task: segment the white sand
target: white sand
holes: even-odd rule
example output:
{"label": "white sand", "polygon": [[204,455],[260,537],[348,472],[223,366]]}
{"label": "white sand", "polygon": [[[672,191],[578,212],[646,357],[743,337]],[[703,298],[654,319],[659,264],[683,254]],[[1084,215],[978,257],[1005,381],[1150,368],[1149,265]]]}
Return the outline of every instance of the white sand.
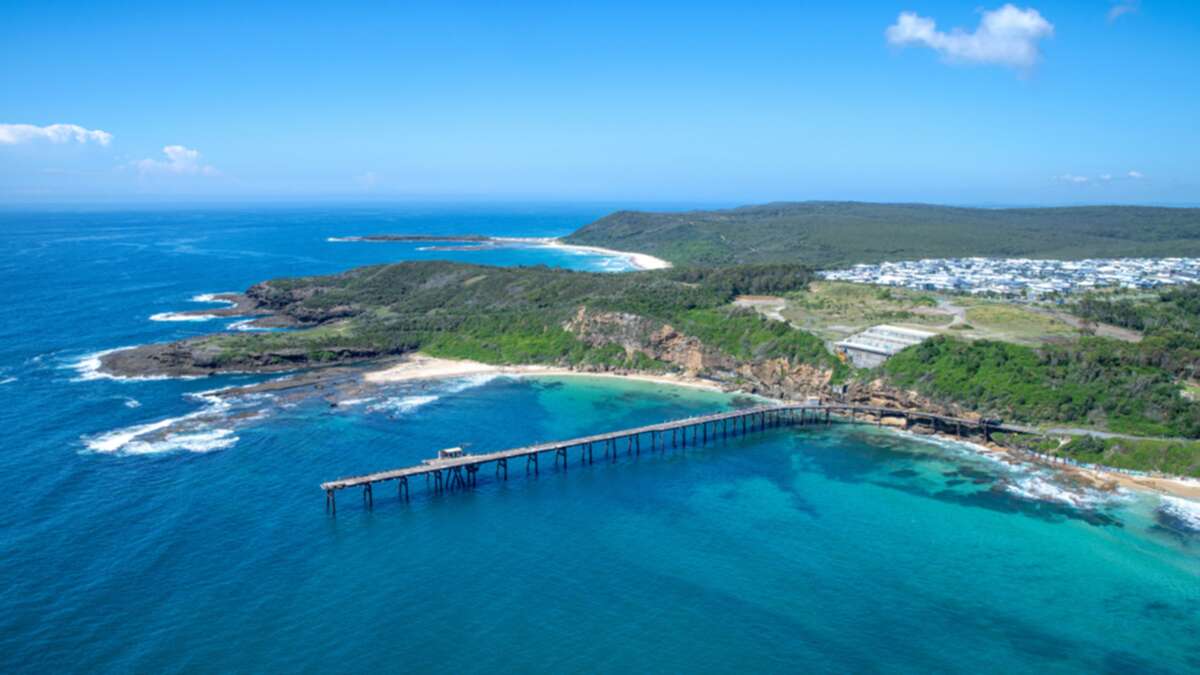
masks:
{"label": "white sand", "polygon": [[426,379],[439,379],[484,374],[503,374],[523,376],[569,376],[618,378],[721,391],[721,387],[715,383],[685,376],[666,374],[659,375],[641,374],[595,373],[558,367],[534,365],[510,366],[499,366],[468,360],[456,360],[436,358],[421,354],[415,354],[398,363],[384,369],[370,372],[364,375],[364,381],[375,384],[384,384]]}
{"label": "white sand", "polygon": [[582,253],[588,253],[607,256],[624,258],[632,265],[639,270],[653,270],[669,268],[673,266],[670,262],[657,257],[642,253],[622,251],[597,247],[567,244],[556,238],[516,237],[495,237],[492,241],[503,242],[510,242],[536,246],[541,246]]}
{"label": "white sand", "polygon": [[[484,374],[504,374],[517,376],[582,377],[615,378],[697,388],[713,391],[725,391],[717,383],[692,377],[667,374],[657,375],[633,373],[597,373],[540,365],[499,366],[473,361],[436,358],[419,353],[407,357],[401,362],[380,370],[372,371],[364,375],[364,381],[375,384],[386,384],[427,379],[441,379]],[[1051,465],[1062,470],[1088,476],[1097,481],[1113,481],[1127,488],[1157,492],[1200,501],[1200,481],[1186,478],[1150,477],[1136,477],[1125,474],[1070,466]],[[1027,461],[1025,457],[994,444],[984,444],[943,434],[935,434],[940,438],[962,444],[982,454]],[[914,433],[903,429],[892,429],[906,435]]]}

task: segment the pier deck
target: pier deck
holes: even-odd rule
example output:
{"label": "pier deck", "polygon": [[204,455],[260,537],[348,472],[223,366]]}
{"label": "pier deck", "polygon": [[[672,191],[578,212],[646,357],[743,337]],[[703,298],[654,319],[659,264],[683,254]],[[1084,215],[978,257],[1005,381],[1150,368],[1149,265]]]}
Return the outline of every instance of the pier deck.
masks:
{"label": "pier deck", "polygon": [[408,478],[425,476],[430,488],[437,491],[475,485],[477,472],[482,464],[495,464],[497,478],[507,479],[509,460],[525,458],[527,473],[539,473],[538,458],[545,453],[555,452],[555,466],[568,467],[568,449],[580,448],[580,463],[594,463],[594,447],[602,443],[604,455],[615,461],[618,453],[617,442],[625,440],[627,454],[641,453],[643,438],[647,439],[651,451],[666,451],[669,433],[671,447],[687,446],[690,431],[692,445],[702,445],[721,437],[737,436],[777,427],[819,423],[830,424],[834,419],[831,415],[873,418],[879,424],[886,417],[901,417],[908,423],[923,422],[937,430],[982,434],[987,439],[993,431],[1028,433],[1026,428],[1000,424],[992,420],[961,418],[901,409],[833,403],[797,403],[762,406],[668,421],[656,424],[582,437],[541,443],[487,453],[440,459],[425,460],[422,464],[329,481],[320,485],[325,492],[327,508],[336,513],[335,492],[362,486],[364,503],[373,505],[373,484],[396,480],[400,498],[408,499]]}

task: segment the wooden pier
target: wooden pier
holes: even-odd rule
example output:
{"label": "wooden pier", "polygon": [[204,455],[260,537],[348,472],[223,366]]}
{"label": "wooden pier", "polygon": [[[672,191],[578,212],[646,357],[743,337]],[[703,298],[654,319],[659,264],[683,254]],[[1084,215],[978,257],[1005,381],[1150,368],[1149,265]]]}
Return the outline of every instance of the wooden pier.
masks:
{"label": "wooden pier", "polygon": [[652,425],[486,453],[425,460],[422,464],[330,481],[320,485],[326,494],[326,510],[336,514],[336,492],[344,489],[362,487],[364,505],[373,507],[373,485],[395,480],[399,499],[409,500],[409,479],[424,476],[428,490],[439,492],[476,486],[478,472],[484,464],[493,464],[497,480],[507,480],[510,460],[525,460],[525,473],[539,475],[542,456],[553,453],[554,468],[568,469],[570,450],[577,450],[580,464],[593,464],[596,454],[615,463],[622,449],[629,456],[640,455],[643,450],[664,452],[671,448],[705,445],[711,442],[785,426],[827,425],[846,417],[859,421],[873,421],[880,426],[885,418],[903,418],[906,426],[925,425],[933,431],[953,433],[959,436],[977,434],[989,440],[993,431],[1028,432],[1025,428],[1003,425],[993,420],[960,418],[900,409],[832,403],[798,404],[762,406],[675,420]]}

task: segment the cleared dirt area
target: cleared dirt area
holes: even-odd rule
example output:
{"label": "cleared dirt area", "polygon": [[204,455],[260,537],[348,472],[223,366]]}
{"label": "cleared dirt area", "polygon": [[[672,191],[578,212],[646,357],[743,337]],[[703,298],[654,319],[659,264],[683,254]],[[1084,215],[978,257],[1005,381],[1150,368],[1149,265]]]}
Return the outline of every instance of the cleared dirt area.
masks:
{"label": "cleared dirt area", "polygon": [[878,324],[889,324],[932,331],[969,339],[990,339],[1034,346],[1046,343],[1077,339],[1086,329],[1097,335],[1135,342],[1141,338],[1136,332],[1102,324],[1087,327],[1077,318],[1050,307],[993,299],[842,282],[819,281],[813,283],[807,292],[790,295],[786,298],[770,296],[741,296],[736,304],[754,308],[770,318],[783,320],[828,340],[838,340]]}

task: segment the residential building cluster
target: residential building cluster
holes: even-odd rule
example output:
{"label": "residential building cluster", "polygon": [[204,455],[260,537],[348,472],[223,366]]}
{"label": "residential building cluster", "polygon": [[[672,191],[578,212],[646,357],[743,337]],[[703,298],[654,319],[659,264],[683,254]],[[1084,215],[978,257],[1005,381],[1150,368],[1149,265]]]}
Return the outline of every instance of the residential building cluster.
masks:
{"label": "residential building cluster", "polygon": [[1200,283],[1200,258],[1136,258],[1069,260],[1004,259],[975,257],[971,258],[929,259],[855,266],[847,269],[819,272],[826,279],[904,287],[923,290],[948,291],[983,294],[1039,296],[1051,293],[1071,293],[1106,287],[1138,289],[1174,284]]}

